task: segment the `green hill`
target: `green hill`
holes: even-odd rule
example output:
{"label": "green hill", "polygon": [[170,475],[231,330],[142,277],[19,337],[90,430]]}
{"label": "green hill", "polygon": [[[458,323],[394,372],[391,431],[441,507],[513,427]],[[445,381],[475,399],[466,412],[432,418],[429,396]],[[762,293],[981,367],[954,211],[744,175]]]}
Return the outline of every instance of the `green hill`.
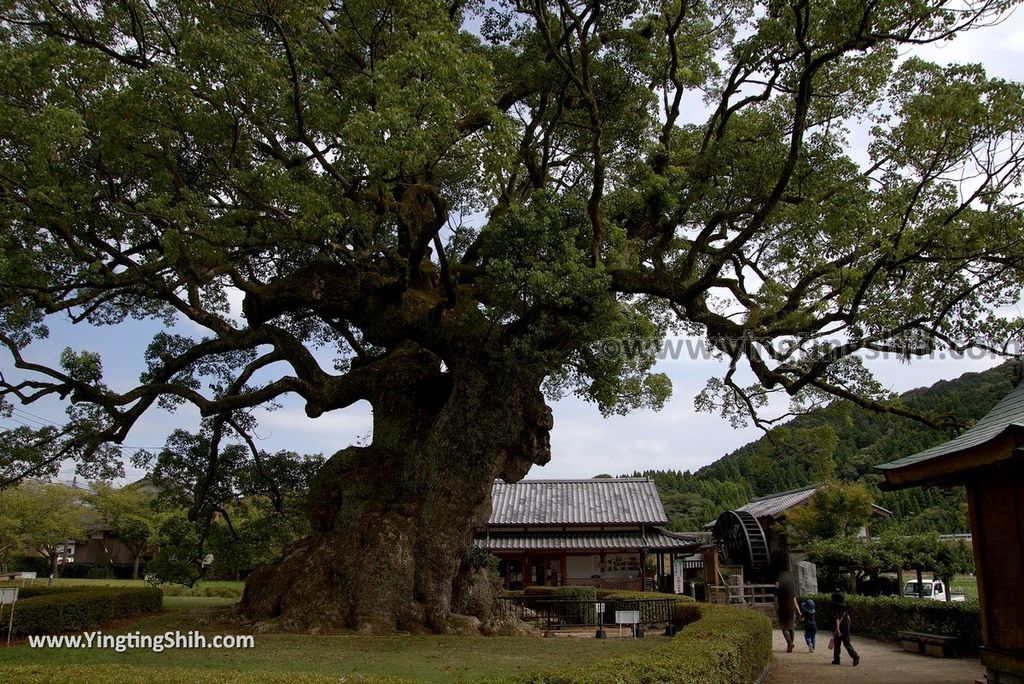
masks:
{"label": "green hill", "polygon": [[[825,408],[797,417],[694,473],[673,471],[646,471],[632,474],[651,477],[657,484],[674,530],[694,530],[724,511],[741,505],[751,497],[787,490],[831,478],[868,483],[876,495],[877,503],[895,512],[888,524],[902,526],[909,532],[936,530],[943,534],[968,531],[965,500],[963,490],[913,489],[897,492],[881,492],[876,486],[882,479],[872,467],[933,446],[957,434],[952,430],[937,430],[905,418],[871,412],[846,401],[837,401]],[[955,417],[968,426],[981,417],[1011,389],[1012,361],[992,369],[909,391],[901,396],[904,405],[925,415]]]}

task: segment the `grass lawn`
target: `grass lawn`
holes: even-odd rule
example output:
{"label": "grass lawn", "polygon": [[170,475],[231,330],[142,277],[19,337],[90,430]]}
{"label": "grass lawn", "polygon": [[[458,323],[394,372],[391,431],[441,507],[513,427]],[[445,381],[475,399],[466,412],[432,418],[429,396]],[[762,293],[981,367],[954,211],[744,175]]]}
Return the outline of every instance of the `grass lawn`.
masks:
{"label": "grass lawn", "polygon": [[[473,682],[499,679],[504,676],[605,658],[657,647],[666,641],[654,633],[642,640],[505,637],[492,638],[421,635],[374,637],[346,634],[325,635],[257,634],[254,649],[224,650],[168,650],[161,653],[139,650],[122,653],[100,649],[31,649],[26,645],[0,649],[0,682],[159,682],[163,684],[206,682],[262,681],[266,682],[387,681],[394,678],[424,682]],[[138,631],[157,634],[170,630],[201,630],[207,637],[240,631],[225,608],[235,601],[223,597],[164,597],[165,612],[105,630],[109,633]]]}
{"label": "grass lawn", "polygon": [[964,593],[969,600],[974,600],[978,599],[977,581],[976,577],[970,576],[957,576],[952,582],[952,588],[963,590]]}

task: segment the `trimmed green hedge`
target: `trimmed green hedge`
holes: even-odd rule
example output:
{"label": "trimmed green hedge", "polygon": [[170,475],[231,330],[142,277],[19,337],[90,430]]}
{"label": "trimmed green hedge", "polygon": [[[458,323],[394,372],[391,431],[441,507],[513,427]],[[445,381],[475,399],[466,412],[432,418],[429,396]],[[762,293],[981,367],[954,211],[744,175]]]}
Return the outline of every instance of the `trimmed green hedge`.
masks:
{"label": "trimmed green hedge", "polygon": [[[571,603],[563,606],[556,603],[548,604],[553,614],[564,618],[567,623],[572,624],[590,625],[595,624],[596,618],[593,602],[597,600],[596,589],[590,586],[574,586],[546,587],[541,586],[537,587],[527,587],[524,591],[524,596],[529,598],[548,599],[564,599],[568,601],[574,601],[591,602],[587,604]],[[527,605],[532,605],[527,601]]]}
{"label": "trimmed green hedge", "polygon": [[[601,597],[606,603],[606,615],[612,616],[616,610],[630,610],[635,608],[635,604],[622,604],[620,607],[619,602],[655,599],[672,599],[676,601],[673,607],[673,622],[678,628],[696,621],[700,618],[700,612],[695,601],[691,597],[673,594],[635,591],[614,591],[605,593]],[[641,624],[648,625],[657,622],[656,617],[660,617],[660,610],[650,605],[640,604]]]}
{"label": "trimmed green hedge", "polygon": [[[72,587],[41,587],[29,593],[27,598],[21,599],[21,593],[15,607],[12,635],[16,637],[83,630],[96,627],[109,621],[126,618],[161,609],[163,595],[159,588],[134,588],[112,587],[94,588]],[[9,607],[4,614],[9,615]]]}
{"label": "trimmed green hedge", "polygon": [[[947,602],[898,597],[870,597],[847,594],[846,600],[849,607],[853,634],[888,641],[898,641],[898,631],[914,631],[959,637],[961,649],[976,653],[981,643],[981,629],[979,607],[976,601],[956,602]],[[830,631],[835,618],[830,595],[819,594],[809,597],[814,599],[816,604],[818,630]]]}
{"label": "trimmed green hedge", "polygon": [[722,682],[748,684],[756,681],[771,659],[772,639],[771,622],[765,615],[746,608],[681,602],[688,607],[696,607],[700,613],[700,619],[686,626],[674,638],[666,639],[663,647],[647,650],[640,654],[603,660],[587,666],[564,668],[506,679],[517,684],[652,684],[658,682],[686,682],[692,684],[718,684]]}
{"label": "trimmed green hedge", "polygon": [[19,587],[18,606],[22,605],[21,601],[39,596],[70,593],[93,589],[80,586],[63,586],[59,585],[55,586],[39,585],[34,586],[31,585],[23,587]]}

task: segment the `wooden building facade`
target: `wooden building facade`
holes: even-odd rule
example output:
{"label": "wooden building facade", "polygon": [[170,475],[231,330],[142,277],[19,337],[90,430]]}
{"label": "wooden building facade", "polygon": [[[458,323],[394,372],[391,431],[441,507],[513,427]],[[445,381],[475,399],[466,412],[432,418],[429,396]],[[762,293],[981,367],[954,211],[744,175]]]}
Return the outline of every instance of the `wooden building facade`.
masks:
{"label": "wooden building facade", "polygon": [[527,480],[516,483],[495,482],[492,488],[492,510],[488,523],[475,535],[475,545],[489,551],[499,559],[499,570],[507,589],[520,589],[530,586],[585,586],[629,590],[657,589],[671,592],[680,587],[675,574],[687,565],[681,561],[699,549],[703,538],[698,534],[688,535],[669,532],[661,528],[668,522],[654,482],[646,478],[597,478],[581,480]]}
{"label": "wooden building facade", "polygon": [[938,446],[877,467],[887,478],[883,486],[894,489],[916,486],[965,486],[966,490],[975,560],[983,639],[981,658],[986,667],[988,683],[1024,684],[1024,600],[1021,589],[1024,578],[1024,384],[1019,384],[975,425],[956,438]]}

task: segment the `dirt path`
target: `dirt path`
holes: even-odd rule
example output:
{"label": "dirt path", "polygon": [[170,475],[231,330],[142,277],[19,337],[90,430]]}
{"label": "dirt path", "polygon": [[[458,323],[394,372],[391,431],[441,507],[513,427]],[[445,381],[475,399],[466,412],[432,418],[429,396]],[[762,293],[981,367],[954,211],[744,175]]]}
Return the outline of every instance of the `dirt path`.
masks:
{"label": "dirt path", "polygon": [[844,683],[863,682],[873,684],[907,684],[912,683],[941,684],[972,684],[984,675],[984,669],[976,658],[944,659],[922,656],[904,652],[895,644],[854,637],[853,643],[862,660],[855,669],[844,650],[841,667],[831,665],[831,654],[827,649],[829,635],[819,631],[816,653],[807,653],[802,632],[797,631],[797,646],[793,653],[787,655],[785,642],[780,631],[775,629],[773,648],[774,658],[766,684],[802,684],[806,682],[825,683],[840,682]]}

